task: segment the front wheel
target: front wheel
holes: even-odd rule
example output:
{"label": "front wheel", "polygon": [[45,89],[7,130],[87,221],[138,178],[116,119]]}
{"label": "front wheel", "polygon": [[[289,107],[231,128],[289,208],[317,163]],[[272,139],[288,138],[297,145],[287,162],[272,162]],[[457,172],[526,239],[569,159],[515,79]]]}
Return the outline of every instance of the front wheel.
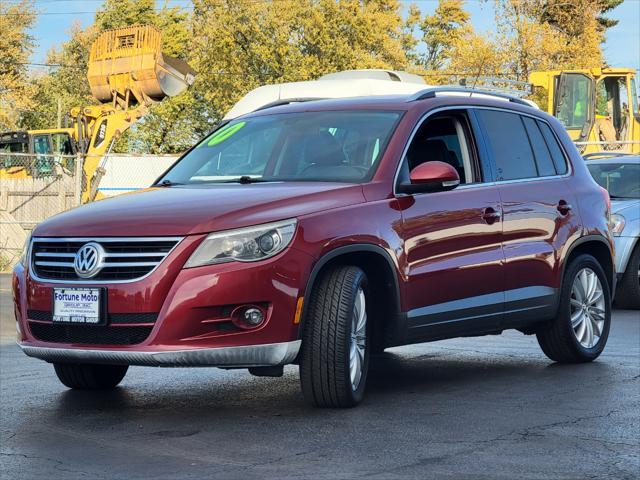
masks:
{"label": "front wheel", "polygon": [[115,387],[122,381],[128,369],[128,365],[103,365],[55,363],[54,368],[59,380],[66,386],[72,389],[90,390],[111,389]]}
{"label": "front wheel", "polygon": [[600,355],[605,347],[609,332],[611,316],[611,296],[606,277],[602,268],[595,258],[589,255],[579,255],[567,268],[561,289],[561,295],[557,317],[547,326],[542,328],[537,334],[538,341],[544,353],[552,360],[563,363],[576,363],[592,361]]}
{"label": "front wheel", "polygon": [[367,319],[367,280],[363,270],[354,266],[335,266],[324,273],[310,294],[309,308],[304,326],[300,359],[300,374],[302,390],[306,400],[318,407],[342,408],[355,406],[363,399],[368,369],[370,347]]}

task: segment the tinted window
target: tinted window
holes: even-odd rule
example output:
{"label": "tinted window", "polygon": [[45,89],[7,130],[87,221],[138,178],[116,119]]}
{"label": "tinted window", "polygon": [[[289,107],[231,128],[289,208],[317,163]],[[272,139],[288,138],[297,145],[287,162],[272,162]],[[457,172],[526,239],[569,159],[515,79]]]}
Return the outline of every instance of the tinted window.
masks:
{"label": "tinted window", "polygon": [[549,150],[543,137],[536,123],[536,121],[529,117],[522,117],[534,154],[538,170],[539,176],[552,176],[556,174],[556,171]]}
{"label": "tinted window", "polygon": [[548,125],[543,122],[537,122],[540,128],[550,152],[557,174],[562,175],[567,172],[567,167],[564,155],[555,136]]}
{"label": "tinted window", "polygon": [[492,110],[477,110],[478,116],[483,124],[487,135],[486,139],[492,152],[496,169],[496,180],[510,180],[537,177],[537,170],[529,140],[520,115]]}

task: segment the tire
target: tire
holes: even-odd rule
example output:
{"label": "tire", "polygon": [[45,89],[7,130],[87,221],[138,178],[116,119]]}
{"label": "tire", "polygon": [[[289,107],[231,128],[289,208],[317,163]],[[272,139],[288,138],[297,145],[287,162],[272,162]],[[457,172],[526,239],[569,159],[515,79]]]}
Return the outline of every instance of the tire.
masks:
{"label": "tire", "polygon": [[117,386],[123,379],[128,369],[128,365],[102,365],[80,364],[67,364],[55,363],[54,368],[58,379],[66,386],[72,389],[89,390],[98,390],[111,389]]}
{"label": "tire", "polygon": [[[547,357],[554,361],[562,363],[579,363],[592,361],[600,355],[605,347],[609,332],[611,317],[611,294],[604,271],[596,259],[590,255],[583,254],[575,258],[566,269],[561,289],[558,313],[554,320],[537,332],[537,338],[540,346]],[[574,282],[588,285],[585,302],[581,297],[581,287]],[[595,284],[594,275],[598,282],[591,296],[591,285]],[[601,291],[601,296],[597,292],[598,284]],[[589,328],[593,335],[589,338]],[[575,320],[572,326],[572,315]]]}
{"label": "tire", "polygon": [[[328,269],[314,286],[310,296],[309,308],[304,324],[300,360],[300,375],[303,394],[307,401],[317,407],[342,408],[353,407],[363,400],[369,363],[370,339],[370,324],[367,320],[368,293],[366,276],[362,270],[353,266],[335,266]],[[352,376],[353,370],[349,367],[353,360],[355,369],[359,365],[360,374]],[[351,334],[355,331],[361,331],[358,336]]]}
{"label": "tire", "polygon": [[626,270],[622,277],[617,289],[615,302],[618,307],[629,309],[640,309],[640,243],[638,243],[629,259]]}

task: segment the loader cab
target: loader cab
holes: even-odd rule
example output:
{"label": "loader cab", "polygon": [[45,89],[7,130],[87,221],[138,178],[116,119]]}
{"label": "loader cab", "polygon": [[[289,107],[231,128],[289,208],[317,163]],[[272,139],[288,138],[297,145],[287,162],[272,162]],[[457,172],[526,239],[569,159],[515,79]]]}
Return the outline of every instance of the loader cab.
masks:
{"label": "loader cab", "polygon": [[9,153],[32,154],[28,156],[20,155],[0,155],[0,167],[7,172],[22,171],[33,177],[44,177],[56,174],[55,169],[57,164],[64,169],[73,170],[74,158],[70,158],[77,152],[71,129],[57,129],[55,130],[37,130],[17,132],[8,132],[0,134],[0,153]]}
{"label": "loader cab", "polygon": [[640,114],[638,110],[638,93],[636,89],[635,69],[598,69],[546,72],[533,72],[530,76],[530,81],[534,86],[544,88],[548,94],[547,112],[557,117],[567,130],[573,140],[583,144],[579,146],[583,153],[587,153],[604,150],[619,150],[631,152],[640,152],[640,147],[637,143],[640,139]]}

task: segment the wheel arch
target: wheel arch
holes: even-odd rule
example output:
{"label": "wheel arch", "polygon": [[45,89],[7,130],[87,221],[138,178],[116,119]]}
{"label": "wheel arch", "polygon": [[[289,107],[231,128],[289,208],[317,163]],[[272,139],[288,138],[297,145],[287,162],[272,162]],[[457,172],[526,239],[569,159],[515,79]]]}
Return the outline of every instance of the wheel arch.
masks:
{"label": "wheel arch", "polygon": [[561,282],[561,286],[564,281],[564,276],[567,268],[575,257],[581,254],[588,254],[594,257],[602,267],[607,277],[608,285],[612,298],[614,294],[615,290],[616,277],[615,272],[615,260],[612,255],[611,245],[605,236],[598,235],[588,235],[578,239],[572,243],[567,252],[566,256],[566,260],[563,265]]}
{"label": "wheel arch", "polygon": [[[326,269],[336,265],[351,265],[359,267],[365,272],[370,286],[374,291],[372,296],[377,305],[375,311],[380,313],[374,321],[375,327],[384,317],[384,313],[388,314],[389,320],[393,321],[401,311],[401,301],[400,284],[397,272],[397,268],[390,254],[382,247],[372,244],[354,244],[333,249],[322,256],[315,264],[307,281],[298,337],[302,339],[302,333],[304,329],[307,316],[307,310],[309,303],[308,298],[321,275]],[[385,337],[392,334],[393,328],[383,328],[383,330],[375,329],[384,333]]]}

